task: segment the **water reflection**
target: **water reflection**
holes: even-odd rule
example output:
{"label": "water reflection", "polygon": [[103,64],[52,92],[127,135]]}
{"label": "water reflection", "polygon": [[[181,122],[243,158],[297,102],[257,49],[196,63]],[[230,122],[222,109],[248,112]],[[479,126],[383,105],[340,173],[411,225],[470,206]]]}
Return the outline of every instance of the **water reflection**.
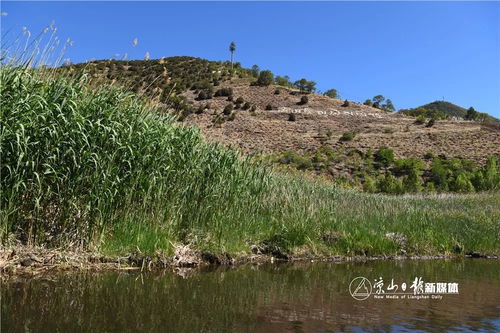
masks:
{"label": "water reflection", "polygon": [[[181,276],[165,272],[147,273],[61,274],[38,279],[12,282],[2,286],[2,332],[90,332],[333,332],[379,332],[410,331],[435,332],[458,331],[500,332],[500,260],[463,260],[459,261],[407,261],[397,262],[289,264],[240,267],[235,269],[219,269]],[[350,281],[357,276],[364,276],[373,281],[380,276],[401,281],[419,276],[428,281],[454,281],[460,284],[460,295],[445,295],[442,300],[382,300],[371,297],[364,301],[353,300],[348,290]]]}

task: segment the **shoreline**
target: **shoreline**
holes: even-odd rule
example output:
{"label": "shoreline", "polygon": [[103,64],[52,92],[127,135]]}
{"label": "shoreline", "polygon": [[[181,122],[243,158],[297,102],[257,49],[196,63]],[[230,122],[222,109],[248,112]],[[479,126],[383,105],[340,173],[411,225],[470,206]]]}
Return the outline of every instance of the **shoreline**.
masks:
{"label": "shoreline", "polygon": [[32,278],[42,275],[64,272],[77,272],[144,271],[170,270],[176,273],[181,273],[186,270],[194,270],[205,267],[235,267],[247,264],[256,265],[268,263],[331,262],[358,262],[381,261],[418,260],[445,260],[478,258],[491,260],[500,259],[500,255],[492,254],[470,253],[463,255],[450,255],[446,254],[426,255],[349,256],[344,255],[319,256],[311,254],[278,258],[268,254],[248,254],[235,257],[225,254],[218,256],[205,252],[193,250],[187,246],[181,246],[177,248],[176,253],[172,256],[158,254],[154,257],[138,254],[128,254],[124,256],[105,256],[95,252],[85,251],[73,251],[27,246],[0,248],[0,268],[1,280],[7,280],[18,277]]}

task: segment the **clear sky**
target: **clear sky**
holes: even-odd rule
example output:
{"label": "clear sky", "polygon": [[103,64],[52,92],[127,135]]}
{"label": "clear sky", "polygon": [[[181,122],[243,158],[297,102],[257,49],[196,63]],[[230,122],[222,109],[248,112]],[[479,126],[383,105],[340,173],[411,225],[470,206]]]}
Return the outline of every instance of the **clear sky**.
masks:
{"label": "clear sky", "polygon": [[[417,106],[436,100],[444,99],[465,107],[473,106],[478,110],[500,117],[500,3],[496,2],[269,2],[12,2],[2,1],[2,34],[9,29],[17,33],[25,25],[34,35],[54,20],[61,39],[71,38],[75,45],[66,53],[72,62],[109,58],[127,53],[129,59],[142,59],[147,51],[152,59],[165,56],[188,55],[214,60],[227,60],[229,56],[228,46],[231,40],[236,42],[235,60],[247,67],[257,64],[263,69],[271,69],[275,74],[288,75],[294,80],[304,77],[316,81],[320,90],[336,88],[344,98],[361,102],[378,94],[391,98],[397,109]],[[134,38],[138,39],[137,47],[131,47]]]}

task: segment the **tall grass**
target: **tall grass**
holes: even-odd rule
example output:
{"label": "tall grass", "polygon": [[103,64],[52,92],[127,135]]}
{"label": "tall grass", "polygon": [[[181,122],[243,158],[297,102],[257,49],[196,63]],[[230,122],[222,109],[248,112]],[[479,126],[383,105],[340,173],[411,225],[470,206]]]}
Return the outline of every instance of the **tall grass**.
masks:
{"label": "tall grass", "polygon": [[144,101],[117,88],[103,87],[92,89],[86,85],[84,76],[78,80],[69,80],[61,76],[43,79],[43,73],[28,68],[1,68],[2,124],[1,140],[2,168],[2,237],[13,231],[26,242],[46,242],[54,240],[92,242],[98,238],[113,225],[120,222],[144,223],[152,227],[164,227],[184,234],[193,225],[201,225],[214,218],[228,206],[232,205],[237,194],[243,195],[259,192],[265,181],[264,173],[259,169],[243,166],[235,153],[202,142],[196,129],[176,127],[170,117],[156,115]]}
{"label": "tall grass", "polygon": [[[474,251],[500,253],[500,194],[493,193],[459,196],[390,196],[366,194],[338,188],[292,176],[274,174],[245,160],[235,152],[204,142],[196,129],[176,125],[172,118],[158,113],[147,101],[116,87],[105,86],[91,87],[84,75],[76,79],[27,67],[2,66],[0,70],[1,88],[1,238],[3,243],[13,238],[25,243],[89,248],[96,248],[104,252],[122,254],[137,248],[144,252],[171,251],[174,243],[190,243],[201,249],[231,253],[248,252],[252,243],[273,242],[284,251],[299,253],[305,251],[321,254],[375,255],[401,253],[401,245],[385,236],[389,231],[403,234],[408,238],[404,248],[407,253],[428,254]],[[324,237],[333,233],[335,237]]]}

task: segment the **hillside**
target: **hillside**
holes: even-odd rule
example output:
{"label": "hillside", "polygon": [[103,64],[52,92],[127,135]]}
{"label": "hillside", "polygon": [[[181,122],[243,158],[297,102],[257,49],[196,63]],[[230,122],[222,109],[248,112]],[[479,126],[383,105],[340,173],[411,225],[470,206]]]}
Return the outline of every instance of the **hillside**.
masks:
{"label": "hillside", "polygon": [[[367,175],[376,178],[387,175],[386,169],[373,170],[373,154],[383,147],[392,148],[395,159],[420,158],[429,167],[435,156],[442,159],[459,158],[462,168],[451,167],[450,172],[455,174],[453,183],[459,173],[473,170],[469,166],[469,160],[480,166],[485,164],[489,156],[500,155],[500,131],[498,127],[483,123],[452,118],[445,120],[419,122],[415,117],[385,111],[352,101],[348,102],[313,93],[307,93],[295,88],[290,84],[261,86],[255,85],[256,78],[250,70],[242,68],[237,64],[232,72],[227,63],[215,62],[189,57],[174,57],[159,60],[139,61],[96,61],[84,64],[72,65],[69,70],[75,73],[82,68],[97,81],[120,85],[150,97],[164,109],[177,114],[186,124],[198,127],[206,139],[252,154],[256,153],[278,164],[288,164],[295,168],[353,182],[353,178],[359,178],[358,184],[366,183]],[[447,102],[435,102],[427,105],[452,114],[463,114],[464,109]],[[424,171],[423,176],[430,175],[430,170]]]}

